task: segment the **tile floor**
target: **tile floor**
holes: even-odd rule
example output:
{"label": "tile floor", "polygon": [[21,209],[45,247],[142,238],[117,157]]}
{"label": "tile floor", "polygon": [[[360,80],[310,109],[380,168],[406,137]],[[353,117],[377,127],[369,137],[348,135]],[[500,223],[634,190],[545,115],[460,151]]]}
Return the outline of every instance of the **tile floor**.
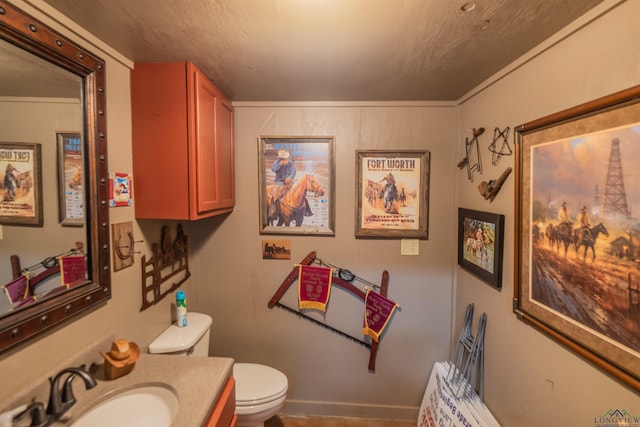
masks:
{"label": "tile floor", "polygon": [[298,416],[294,417],[276,416],[265,422],[265,427],[415,427],[417,422],[405,421],[381,420],[354,418],[324,417],[306,417]]}

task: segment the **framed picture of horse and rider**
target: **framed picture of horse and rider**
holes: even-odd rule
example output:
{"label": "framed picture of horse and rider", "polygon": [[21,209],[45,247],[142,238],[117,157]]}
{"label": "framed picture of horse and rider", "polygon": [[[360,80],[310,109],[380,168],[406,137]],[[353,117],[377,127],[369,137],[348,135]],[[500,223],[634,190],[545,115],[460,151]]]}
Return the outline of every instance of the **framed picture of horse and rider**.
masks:
{"label": "framed picture of horse and rider", "polygon": [[458,219],[458,265],[496,289],[500,290],[502,286],[504,223],[504,215],[459,208]]}
{"label": "framed picture of horse and rider", "polygon": [[272,136],[262,136],[258,138],[259,148],[259,189],[260,234],[320,235],[329,236],[335,235],[335,202],[334,138],[314,136],[304,137]]}
{"label": "framed picture of horse and rider", "polygon": [[637,168],[640,155],[640,86],[636,86],[564,111],[539,119],[516,128],[516,230],[515,243],[516,267],[514,297],[514,311],[518,318],[537,328],[625,384],[640,392],[640,219],[640,175]]}
{"label": "framed picture of horse and rider", "polygon": [[385,151],[381,150],[356,150],[356,213],[355,236],[359,238],[401,238],[428,239],[428,207],[429,197],[430,151],[411,150]]}

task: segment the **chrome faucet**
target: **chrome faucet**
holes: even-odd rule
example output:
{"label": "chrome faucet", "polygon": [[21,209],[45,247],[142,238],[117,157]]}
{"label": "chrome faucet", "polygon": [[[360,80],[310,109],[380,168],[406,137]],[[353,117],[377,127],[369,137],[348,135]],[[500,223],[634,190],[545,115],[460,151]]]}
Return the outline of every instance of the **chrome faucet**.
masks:
{"label": "chrome faucet", "polygon": [[[50,392],[48,405],[45,413],[53,420],[57,420],[76,403],[76,399],[73,393],[72,386],[73,379],[78,376],[83,380],[86,389],[91,389],[97,385],[96,381],[89,373],[84,370],[84,365],[78,368],[72,367],[64,369],[50,379]],[[70,374],[65,381],[61,392],[59,384],[60,380],[66,374]]]}

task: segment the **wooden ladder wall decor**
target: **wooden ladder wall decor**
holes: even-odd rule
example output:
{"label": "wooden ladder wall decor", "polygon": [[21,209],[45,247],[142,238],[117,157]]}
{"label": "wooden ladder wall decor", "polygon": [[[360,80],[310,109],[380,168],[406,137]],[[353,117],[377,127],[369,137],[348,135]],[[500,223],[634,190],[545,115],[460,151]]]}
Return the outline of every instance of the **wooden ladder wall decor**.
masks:
{"label": "wooden ladder wall decor", "polygon": [[[341,335],[365,346],[370,349],[370,354],[368,368],[371,371],[375,371],[375,363],[378,347],[378,342],[371,340],[371,344],[365,343],[339,330],[320,321],[308,316],[281,303],[280,300],[292,284],[298,279],[299,271],[298,266],[295,266],[281,284],[271,299],[268,304],[268,308],[272,308],[276,306],[283,309]],[[332,283],[350,292],[364,303],[366,295],[364,291],[338,276],[332,276]],[[379,294],[385,297],[387,296],[389,275],[385,269],[382,274]],[[298,265],[311,265],[316,259],[316,252],[312,250]]]}

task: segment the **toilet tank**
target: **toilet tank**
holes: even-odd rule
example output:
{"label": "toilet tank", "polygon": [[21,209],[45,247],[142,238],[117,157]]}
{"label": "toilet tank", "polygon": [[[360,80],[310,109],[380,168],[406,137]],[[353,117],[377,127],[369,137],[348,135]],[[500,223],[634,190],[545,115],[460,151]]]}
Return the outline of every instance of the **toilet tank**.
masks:
{"label": "toilet tank", "polygon": [[149,353],[156,354],[192,355],[205,357],[209,355],[209,349],[210,329],[212,322],[212,318],[206,314],[188,312],[187,315],[187,326],[183,327],[178,327],[175,323],[171,325],[159,336],[154,341],[149,344]]}

